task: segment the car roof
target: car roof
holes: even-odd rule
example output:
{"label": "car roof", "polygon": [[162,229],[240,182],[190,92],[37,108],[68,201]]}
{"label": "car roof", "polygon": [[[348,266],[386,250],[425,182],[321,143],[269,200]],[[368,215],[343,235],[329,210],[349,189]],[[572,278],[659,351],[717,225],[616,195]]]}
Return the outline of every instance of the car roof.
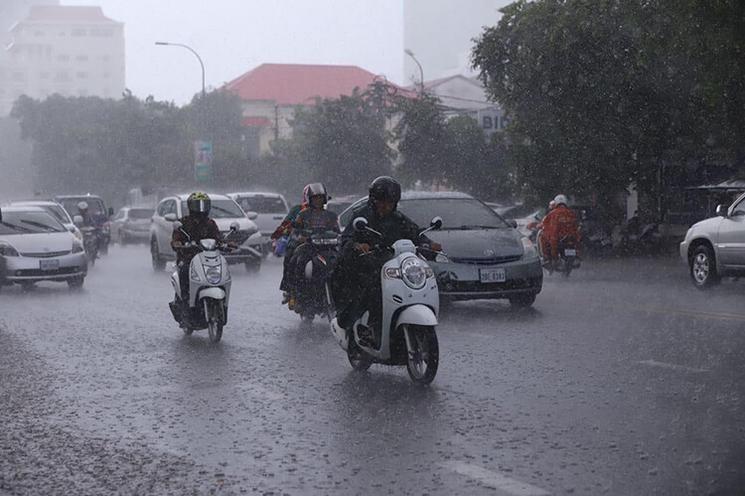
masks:
{"label": "car roof", "polygon": [[0,211],[5,212],[11,213],[24,212],[38,212],[47,213],[42,207],[36,206],[25,205],[23,206],[12,206],[0,207]]}
{"label": "car roof", "polygon": [[62,207],[58,202],[50,200],[21,200],[19,201],[14,201],[10,202],[10,206],[37,206],[41,207],[52,206],[57,206]]}
{"label": "car roof", "polygon": [[[218,199],[225,200],[234,200],[226,195],[222,194],[212,193],[208,193],[210,200]],[[162,201],[164,200],[176,198],[182,201],[186,201],[191,194],[192,193],[182,194],[172,195],[165,198],[164,197]]]}
{"label": "car roof", "polygon": [[413,191],[404,191],[401,198],[402,200],[421,199],[474,199],[471,195],[461,192],[454,191],[444,192]]}
{"label": "car roof", "polygon": [[270,192],[236,192],[234,193],[229,193],[226,195],[230,197],[237,196],[242,197],[259,196],[277,198],[284,198],[282,194]]}
{"label": "car roof", "polygon": [[85,194],[83,195],[55,195],[54,199],[83,199],[85,198],[98,199],[102,200],[101,196],[89,194]]}

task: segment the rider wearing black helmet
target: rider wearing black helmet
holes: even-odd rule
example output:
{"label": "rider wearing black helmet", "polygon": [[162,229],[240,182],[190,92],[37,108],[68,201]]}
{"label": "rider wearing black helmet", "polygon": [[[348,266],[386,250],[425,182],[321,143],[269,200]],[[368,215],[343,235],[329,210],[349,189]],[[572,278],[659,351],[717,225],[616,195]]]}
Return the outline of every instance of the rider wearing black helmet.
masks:
{"label": "rider wearing black helmet", "polygon": [[189,270],[191,261],[199,252],[198,248],[184,246],[187,242],[192,241],[197,243],[203,239],[214,239],[218,241],[223,241],[223,236],[214,220],[208,217],[211,207],[211,201],[208,195],[202,192],[193,192],[188,198],[186,202],[189,214],[180,219],[181,227],[173,230],[171,245],[177,256],[177,265],[179,269],[179,277],[182,297],[182,304],[188,305],[189,285]]}
{"label": "rider wearing black helmet", "polygon": [[[429,246],[431,250],[440,251],[442,247],[425,236],[420,236],[421,229],[410,219],[397,209],[401,196],[401,187],[398,181],[388,176],[380,176],[370,184],[367,204],[355,210],[343,233],[340,259],[333,281],[334,298],[338,309],[337,324],[347,330],[367,307],[371,312],[371,322],[378,322],[380,318],[380,270],[385,261],[377,257],[360,257],[361,254],[369,253],[374,245],[392,246],[397,240],[407,239],[419,246]],[[353,220],[362,216],[367,220],[369,228],[382,234],[382,239],[368,232],[354,230]]]}

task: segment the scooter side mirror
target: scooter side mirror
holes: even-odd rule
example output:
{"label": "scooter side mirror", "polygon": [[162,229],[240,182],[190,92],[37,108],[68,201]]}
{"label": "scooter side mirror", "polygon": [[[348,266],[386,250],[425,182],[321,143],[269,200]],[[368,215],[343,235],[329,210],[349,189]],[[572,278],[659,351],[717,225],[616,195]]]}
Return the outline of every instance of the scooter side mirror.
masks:
{"label": "scooter side mirror", "polygon": [[164,219],[169,222],[176,222],[178,219],[177,215],[174,213],[169,213],[164,216]]}
{"label": "scooter side mirror", "polygon": [[434,230],[438,230],[442,228],[443,223],[443,219],[439,216],[437,216],[432,219],[430,223],[430,227]]}
{"label": "scooter side mirror", "polygon": [[718,204],[716,208],[716,215],[719,216],[723,217],[727,217],[728,209],[727,205],[722,204]]}
{"label": "scooter side mirror", "polygon": [[180,229],[183,225],[180,221],[177,220],[173,222],[173,229],[176,230]]}
{"label": "scooter side mirror", "polygon": [[512,219],[507,221],[508,225],[509,225],[513,228],[517,228],[518,226],[518,224],[516,220]]}
{"label": "scooter side mirror", "polygon": [[363,217],[357,217],[359,218],[355,218],[353,222],[353,226],[356,231],[365,231],[368,226],[368,221]]}
{"label": "scooter side mirror", "polygon": [[250,212],[246,212],[246,217],[250,220],[256,220],[258,217],[258,213],[253,211],[248,211]]}
{"label": "scooter side mirror", "polygon": [[81,227],[83,224],[83,217],[79,215],[75,215],[73,218],[73,222],[75,226]]}
{"label": "scooter side mirror", "polygon": [[235,232],[236,232],[239,230],[240,226],[238,222],[236,221],[235,221],[230,224],[230,231]]}

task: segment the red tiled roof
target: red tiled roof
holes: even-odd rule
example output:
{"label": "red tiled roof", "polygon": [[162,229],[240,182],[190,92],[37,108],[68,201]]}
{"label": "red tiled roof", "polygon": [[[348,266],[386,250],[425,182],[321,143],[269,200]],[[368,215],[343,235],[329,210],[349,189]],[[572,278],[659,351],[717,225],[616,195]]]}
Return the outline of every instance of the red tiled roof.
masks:
{"label": "red tiled roof", "polygon": [[[361,68],[354,66],[279,64],[263,64],[228,83],[225,88],[241,97],[244,101],[253,101],[257,100],[272,101],[280,105],[308,105],[314,103],[315,98],[337,98],[343,95],[351,95],[354,89],[359,88],[362,92],[379,77]],[[404,89],[393,85],[404,93],[409,93]]]}
{"label": "red tiled roof", "polygon": [[101,8],[97,6],[66,6],[44,5],[36,5],[31,7],[29,16],[24,20],[35,22],[99,22],[116,22],[105,16]]}
{"label": "red tiled roof", "polygon": [[268,118],[264,117],[246,117],[241,122],[242,126],[247,127],[270,127],[272,124]]}

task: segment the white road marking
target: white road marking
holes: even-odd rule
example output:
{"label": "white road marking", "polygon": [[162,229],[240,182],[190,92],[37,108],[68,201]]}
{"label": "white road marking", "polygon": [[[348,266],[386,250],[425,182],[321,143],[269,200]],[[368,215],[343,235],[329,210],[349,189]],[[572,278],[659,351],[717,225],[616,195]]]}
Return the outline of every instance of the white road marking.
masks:
{"label": "white road marking", "polygon": [[644,365],[672,370],[685,372],[700,373],[705,373],[709,370],[690,367],[674,364],[656,361],[657,360],[648,360],[640,361],[637,363]]}
{"label": "white road marking", "polygon": [[506,477],[496,472],[491,471],[478,466],[459,461],[450,461],[442,463],[442,466],[454,472],[479,481],[486,486],[502,491],[512,496],[548,496],[550,493],[542,489],[523,482]]}

